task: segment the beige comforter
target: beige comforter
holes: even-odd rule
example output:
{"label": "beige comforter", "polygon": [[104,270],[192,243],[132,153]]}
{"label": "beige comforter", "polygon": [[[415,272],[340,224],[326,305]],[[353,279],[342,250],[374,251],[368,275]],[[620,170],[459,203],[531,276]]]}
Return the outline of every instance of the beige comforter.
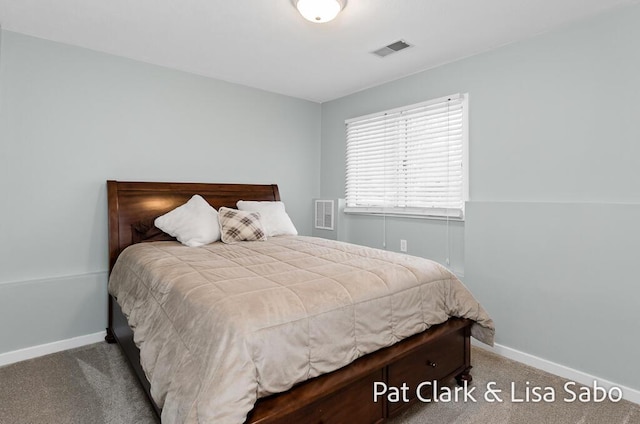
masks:
{"label": "beige comforter", "polygon": [[185,247],[176,242],[143,243],[131,246],[120,255],[110,277],[109,290],[117,299],[134,330],[134,339],[141,351],[141,363],[151,383],[151,394],[162,410],[162,423],[242,423],[258,397],[287,390],[296,383],[337,369],[364,355],[422,331],[453,316],[466,317],[476,321],[471,335],[486,343],[493,344],[493,322],[456,276],[440,265],[425,259],[327,240],[307,237],[277,237],[261,242],[243,242],[229,246],[218,242],[199,248]]}

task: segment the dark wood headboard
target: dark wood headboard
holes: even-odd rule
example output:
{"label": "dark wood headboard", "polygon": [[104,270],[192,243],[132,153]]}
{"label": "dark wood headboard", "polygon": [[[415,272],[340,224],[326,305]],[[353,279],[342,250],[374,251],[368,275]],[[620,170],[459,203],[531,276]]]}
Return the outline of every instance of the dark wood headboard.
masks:
{"label": "dark wood headboard", "polygon": [[273,201],[280,200],[278,185],[186,183],[158,182],[126,182],[107,180],[109,232],[109,270],[111,270],[118,256],[126,247],[137,242],[147,240],[172,239],[158,230],[155,234],[140,238],[140,234],[154,229],[152,223],[155,218],[185,203],[195,194],[200,194],[213,208],[228,207],[235,208],[237,200]]}

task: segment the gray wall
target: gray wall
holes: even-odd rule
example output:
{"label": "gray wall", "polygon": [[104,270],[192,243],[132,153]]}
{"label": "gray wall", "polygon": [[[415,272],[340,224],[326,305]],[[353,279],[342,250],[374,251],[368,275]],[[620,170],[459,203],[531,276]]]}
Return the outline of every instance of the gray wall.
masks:
{"label": "gray wall", "polygon": [[311,234],[312,199],[319,194],[320,104],[300,100],[2,30],[0,45],[0,187],[2,198],[0,220],[0,353],[100,331],[106,326],[107,219],[106,215],[106,179],[134,180],[260,183],[277,183],[291,217],[302,234]]}
{"label": "gray wall", "polygon": [[[322,104],[322,127],[321,197],[344,197],[344,119],[458,92],[470,93],[470,200],[464,225],[458,225],[448,234],[454,247],[451,267],[464,273],[464,281],[497,321],[497,343],[640,390],[640,369],[633,365],[640,354],[640,342],[637,337],[640,286],[630,268],[640,255],[640,24],[640,5],[635,5],[546,34]],[[398,250],[400,238],[408,239],[409,252],[442,261],[446,242],[445,224],[441,221],[395,220],[387,225],[388,248]],[[348,240],[380,247],[382,230],[380,218],[350,216],[346,218]]]}

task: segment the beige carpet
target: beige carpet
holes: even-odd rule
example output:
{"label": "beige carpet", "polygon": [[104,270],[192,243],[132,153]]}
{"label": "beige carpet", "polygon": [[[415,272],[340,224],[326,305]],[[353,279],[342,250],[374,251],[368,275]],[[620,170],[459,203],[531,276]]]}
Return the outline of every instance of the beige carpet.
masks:
{"label": "beige carpet", "polygon": [[14,364],[0,368],[0,424],[93,424],[156,423],[153,411],[118,346],[103,342]]}
{"label": "beige carpet", "polygon": [[[0,424],[117,424],[152,424],[156,421],[145,397],[117,345],[96,344],[11,365],[0,368]],[[563,388],[565,380],[492,354],[474,347],[472,358],[475,391],[471,393],[478,402],[467,401],[418,404],[409,408],[390,422],[394,424],[452,423],[489,424],[510,423],[514,424],[547,423],[640,424],[640,406],[631,402],[567,403],[562,400],[568,395]],[[515,403],[510,401],[510,386],[512,381],[516,382],[517,398],[524,399],[527,380],[530,386],[553,387],[557,395],[554,403]],[[495,382],[494,387],[504,390],[498,396],[504,399],[502,403],[489,403],[484,398],[488,382]]]}

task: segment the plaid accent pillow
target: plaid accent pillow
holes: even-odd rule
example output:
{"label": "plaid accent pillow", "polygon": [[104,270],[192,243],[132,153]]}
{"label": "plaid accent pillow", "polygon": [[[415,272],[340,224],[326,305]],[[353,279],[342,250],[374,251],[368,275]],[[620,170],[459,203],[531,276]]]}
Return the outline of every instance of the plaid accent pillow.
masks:
{"label": "plaid accent pillow", "polygon": [[266,232],[261,222],[259,212],[253,212],[243,211],[222,207],[219,210],[219,216],[221,239],[224,243],[234,243],[240,241],[266,240]]}

